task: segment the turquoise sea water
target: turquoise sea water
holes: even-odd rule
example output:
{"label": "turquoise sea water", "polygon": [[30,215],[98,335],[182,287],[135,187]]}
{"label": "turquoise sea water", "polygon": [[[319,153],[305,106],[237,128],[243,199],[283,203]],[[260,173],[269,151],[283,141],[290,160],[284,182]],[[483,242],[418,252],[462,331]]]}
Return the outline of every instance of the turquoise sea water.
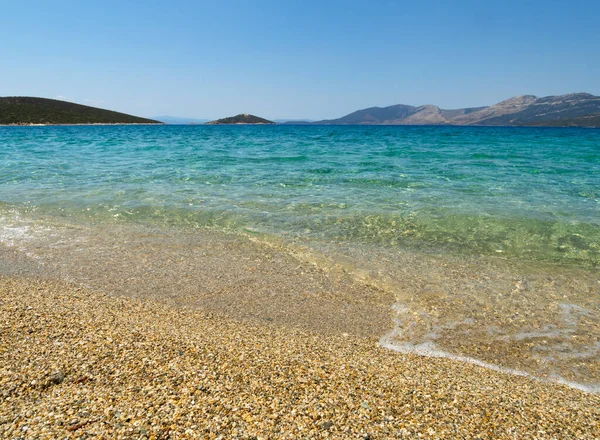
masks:
{"label": "turquoise sea water", "polygon": [[[159,267],[169,283],[195,283],[193,275],[182,270],[177,261],[199,257],[194,247],[196,229],[234,232],[263,245],[274,246],[334,274],[339,273],[391,294],[389,333],[381,337],[382,346],[433,356],[451,356],[495,369],[495,365],[600,393],[600,130],[561,128],[345,126],[66,126],[58,127],[0,127],[0,244],[18,249],[39,261],[70,260],[57,272],[85,283],[114,264],[126,272],[133,283],[146,273],[132,253],[161,256],[161,248],[177,254]],[[167,229],[172,239],[158,238],[151,248],[143,248],[142,238]],[[97,265],[86,272],[72,254]],[[120,247],[131,252],[114,253]]]}
{"label": "turquoise sea water", "polygon": [[0,127],[0,199],[3,209],[12,208],[106,221],[156,222],[160,224],[191,226],[213,226],[237,230],[244,229],[304,239],[366,243],[389,247],[408,247],[455,253],[498,254],[509,258],[596,267],[600,262],[600,130],[531,128],[386,127],[338,126],[320,127],[286,126],[101,126],[93,127]]}

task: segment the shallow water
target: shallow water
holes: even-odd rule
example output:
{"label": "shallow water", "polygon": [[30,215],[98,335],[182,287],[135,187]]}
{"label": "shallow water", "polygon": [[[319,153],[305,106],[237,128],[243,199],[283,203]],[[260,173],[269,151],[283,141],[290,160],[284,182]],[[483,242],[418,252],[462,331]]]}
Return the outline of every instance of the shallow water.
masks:
{"label": "shallow water", "polygon": [[[110,127],[0,127],[0,241],[34,255],[45,252],[37,245],[54,233],[53,246],[77,246],[66,224],[105,229],[124,225],[188,231],[203,227],[245,235],[267,246],[279,246],[296,257],[330,271],[350,274],[357,281],[392,293],[397,300],[391,314],[385,345],[432,354],[444,352],[517,369],[551,379],[559,377],[593,387],[600,382],[600,130],[531,128],[451,127],[323,127],[116,126]],[[94,246],[83,246],[87,252],[94,252]]]}

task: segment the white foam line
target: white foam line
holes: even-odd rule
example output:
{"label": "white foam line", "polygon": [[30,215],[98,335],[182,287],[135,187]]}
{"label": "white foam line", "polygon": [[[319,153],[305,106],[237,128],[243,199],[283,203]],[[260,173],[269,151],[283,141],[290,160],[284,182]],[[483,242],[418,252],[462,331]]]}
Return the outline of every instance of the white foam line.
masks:
{"label": "white foam line", "polygon": [[0,230],[0,243],[3,243],[9,246],[16,246],[18,242],[26,241],[29,237],[29,226],[19,226],[21,227],[13,226],[3,226]]}
{"label": "white foam line", "polygon": [[406,354],[414,354],[427,357],[446,358],[479,366],[491,370],[503,373],[508,374],[526,377],[543,382],[562,384],[575,389],[594,394],[600,394],[600,385],[588,385],[567,380],[560,376],[551,376],[547,378],[539,377],[525,371],[501,366],[496,364],[489,363],[478,359],[467,356],[453,354],[439,349],[433,342],[429,342],[415,345],[408,343],[397,344],[393,342],[394,338],[398,336],[398,331],[395,329],[389,333],[380,338],[379,344],[383,347],[391,350]]}

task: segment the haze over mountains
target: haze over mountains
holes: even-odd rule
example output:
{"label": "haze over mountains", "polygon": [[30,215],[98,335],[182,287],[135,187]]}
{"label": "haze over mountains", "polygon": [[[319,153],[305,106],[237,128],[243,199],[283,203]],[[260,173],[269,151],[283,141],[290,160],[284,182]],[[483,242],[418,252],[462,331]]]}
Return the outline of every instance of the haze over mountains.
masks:
{"label": "haze over mountains", "polygon": [[442,109],[434,105],[413,106],[400,104],[386,107],[375,107],[359,110],[337,119],[309,122],[305,124],[332,125],[352,125],[356,124],[369,125],[467,125],[512,126],[567,126],[600,127],[600,97],[585,93],[577,93],[564,95],[544,97],[540,98],[532,95],[526,95],[514,97],[491,106],[450,110]]}
{"label": "haze over mountains", "polygon": [[150,119],[156,120],[165,124],[176,125],[192,125],[203,124],[210,121],[210,119],[204,119],[181,117],[165,115],[160,116],[155,116]]}

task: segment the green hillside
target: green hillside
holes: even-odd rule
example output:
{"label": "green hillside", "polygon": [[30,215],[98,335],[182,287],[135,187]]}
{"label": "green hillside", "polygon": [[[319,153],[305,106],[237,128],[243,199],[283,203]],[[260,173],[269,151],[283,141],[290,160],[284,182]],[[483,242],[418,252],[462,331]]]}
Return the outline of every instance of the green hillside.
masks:
{"label": "green hillside", "polygon": [[161,124],[158,121],[147,119],[103,109],[52,99],[29,97],[0,97],[0,125],[54,124],[133,124],[137,123],[152,124]]}

